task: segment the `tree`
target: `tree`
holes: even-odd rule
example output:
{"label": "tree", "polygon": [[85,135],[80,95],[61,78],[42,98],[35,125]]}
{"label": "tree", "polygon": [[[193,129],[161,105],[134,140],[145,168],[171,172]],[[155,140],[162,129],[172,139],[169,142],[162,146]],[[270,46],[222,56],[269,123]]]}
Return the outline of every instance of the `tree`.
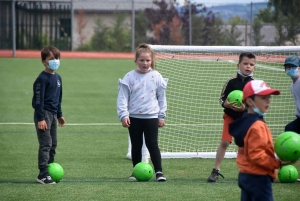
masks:
{"label": "tree", "polygon": [[264,37],[265,36],[261,34],[262,22],[263,21],[257,18],[256,17],[253,21],[252,26],[252,33],[249,33],[254,37],[252,37],[254,44],[252,45],[257,46],[259,46],[261,42],[261,41]]}
{"label": "tree", "polygon": [[257,19],[263,21],[261,22],[269,23],[273,23],[275,18],[275,16],[274,18],[275,13],[272,9],[272,8],[269,7],[265,9],[259,9],[258,14],[257,12],[256,17]]}
{"label": "tree", "polygon": [[145,9],[145,15],[147,19],[148,19],[150,23],[148,26],[148,30],[150,30],[149,34],[150,38],[149,42],[152,44],[164,44],[162,45],[175,43],[178,44],[182,44],[183,38],[182,34],[181,33],[181,23],[179,19],[178,11],[175,8],[173,4],[170,6],[163,0],[161,1],[153,1],[154,4],[158,6],[158,9],[149,8]]}
{"label": "tree", "polygon": [[138,11],[135,17],[135,44],[137,45],[141,43],[149,43],[149,38],[147,36],[147,28],[149,23],[150,25],[150,21],[145,17],[145,15],[144,11]]}
{"label": "tree", "polygon": [[278,17],[279,19],[280,13],[284,16],[293,16],[299,19],[300,7],[300,0],[269,0],[268,2],[268,6],[269,8],[272,7],[274,8],[274,17],[277,21]]}
{"label": "tree", "polygon": [[105,26],[101,20],[102,19],[98,19],[96,22],[96,26],[94,30],[94,34],[91,39],[91,41],[87,44],[80,47],[79,50],[87,50],[106,51],[123,52],[130,51],[130,30],[125,27],[124,22],[125,17],[121,14],[117,14],[117,17],[116,17],[114,26],[112,28]]}
{"label": "tree", "polygon": [[297,35],[300,34],[300,23],[299,19],[300,11],[300,0],[290,0],[286,1],[280,0],[269,0],[268,3],[268,8],[260,11],[257,17],[265,22],[270,22],[274,23],[275,28],[276,27],[278,34],[276,38],[276,45],[281,45],[285,43],[283,42],[290,41],[295,45],[297,44]]}
{"label": "tree", "polygon": [[284,25],[287,20],[285,16],[284,17],[282,13],[279,13],[279,15],[277,19],[274,23],[274,25],[276,28],[277,32],[276,41],[275,40],[276,45],[283,45],[284,43],[287,39],[286,35],[286,31],[284,27]]}
{"label": "tree", "polygon": [[206,12],[206,7],[202,4],[191,3],[191,5],[186,5],[182,7],[181,8],[179,12],[181,21],[182,21],[183,25],[182,27],[185,38],[185,44],[189,44],[189,35],[190,29],[189,31],[190,18],[189,20],[190,14],[190,10],[191,8],[192,26],[192,45],[203,45],[204,41],[205,29],[205,18],[203,14],[204,13]]}
{"label": "tree", "polygon": [[243,22],[239,16],[235,16],[237,17],[232,17],[232,18],[228,20],[229,26],[230,27],[225,29],[224,45],[234,46],[238,46],[242,44],[240,43],[244,41],[243,39],[238,39],[241,35],[242,33],[238,30],[236,26],[240,23],[242,23]]}
{"label": "tree", "polygon": [[77,26],[76,31],[78,32],[79,38],[79,46],[83,46],[84,42],[85,38],[86,40],[86,35],[83,31],[87,24],[87,21],[85,19],[85,14],[83,10],[80,10],[78,14]]}
{"label": "tree", "polygon": [[191,7],[192,35],[192,45],[221,45],[224,37],[223,38],[222,28],[223,22],[220,16],[216,16],[212,11],[208,12],[203,4],[199,4],[193,3],[176,9],[173,4],[167,4],[165,0],[152,2],[157,5],[158,9],[150,8],[145,9],[144,12],[138,12],[135,19],[135,26],[136,24],[135,34],[136,38],[134,43],[147,42],[153,44],[160,44],[165,45],[169,44],[176,45],[185,45],[189,44],[190,30],[190,9]]}
{"label": "tree", "polygon": [[176,14],[172,19],[173,20],[169,23],[169,27],[171,31],[170,34],[171,41],[170,42],[171,45],[183,45],[184,43],[184,39],[181,32],[182,28],[182,23],[180,19]]}

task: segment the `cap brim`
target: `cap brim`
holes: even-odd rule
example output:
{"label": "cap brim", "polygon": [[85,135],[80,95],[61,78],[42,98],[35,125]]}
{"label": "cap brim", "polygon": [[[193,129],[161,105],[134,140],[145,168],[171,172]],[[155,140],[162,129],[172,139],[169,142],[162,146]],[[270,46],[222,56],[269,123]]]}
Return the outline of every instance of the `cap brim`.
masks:
{"label": "cap brim", "polygon": [[294,63],[286,63],[282,66],[289,66],[300,67]]}
{"label": "cap brim", "polygon": [[263,91],[256,94],[257,95],[265,96],[268,95],[280,95],[280,91],[279,90],[271,89],[267,89]]}

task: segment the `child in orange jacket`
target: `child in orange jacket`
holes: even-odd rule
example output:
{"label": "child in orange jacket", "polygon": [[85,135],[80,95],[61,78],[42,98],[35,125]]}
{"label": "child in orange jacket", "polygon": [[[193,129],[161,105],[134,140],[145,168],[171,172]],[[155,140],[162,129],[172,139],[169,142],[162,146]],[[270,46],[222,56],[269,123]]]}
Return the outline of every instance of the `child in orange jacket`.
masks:
{"label": "child in orange jacket", "polygon": [[257,200],[266,201],[273,201],[272,182],[277,178],[277,170],[283,165],[291,164],[291,161],[281,161],[275,157],[275,153],[273,144],[273,140],[271,132],[263,118],[269,108],[271,95],[279,95],[280,91],[270,88],[263,80],[252,80],[246,84],[243,90],[243,101],[247,109],[247,113],[244,114],[243,117],[233,122],[229,126],[229,133],[235,138],[235,142],[238,146],[238,153],[236,161],[238,168],[239,166],[238,184],[241,189],[241,201],[259,201]]}

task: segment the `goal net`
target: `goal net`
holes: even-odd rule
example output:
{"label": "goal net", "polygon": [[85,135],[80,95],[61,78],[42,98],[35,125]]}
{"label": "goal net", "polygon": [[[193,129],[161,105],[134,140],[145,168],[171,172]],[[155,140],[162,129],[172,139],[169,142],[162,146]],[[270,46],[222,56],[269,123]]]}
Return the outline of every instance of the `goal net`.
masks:
{"label": "goal net", "polygon": [[[159,129],[159,145],[163,158],[189,158],[193,157],[206,158],[215,158],[217,148],[220,143],[223,123],[223,109],[219,103],[220,94],[225,81],[237,73],[237,66],[239,54],[243,52],[253,52],[256,56],[256,67],[254,73],[254,78],[264,80],[273,88],[281,90],[281,96],[273,96],[271,105],[265,119],[273,135],[274,141],[279,134],[283,132],[286,124],[295,118],[294,113],[295,105],[290,91],[291,79],[284,73],[283,62],[288,55],[300,55],[300,47],[292,46],[273,46],[275,47],[249,46],[174,46],[150,45],[156,54],[156,69],[161,73],[164,78],[168,78],[167,95],[167,101],[168,105],[166,122],[166,126]],[[233,142],[228,148],[224,158],[235,158],[237,147]],[[130,140],[127,157],[130,157]],[[145,156],[145,148],[143,152]]]}

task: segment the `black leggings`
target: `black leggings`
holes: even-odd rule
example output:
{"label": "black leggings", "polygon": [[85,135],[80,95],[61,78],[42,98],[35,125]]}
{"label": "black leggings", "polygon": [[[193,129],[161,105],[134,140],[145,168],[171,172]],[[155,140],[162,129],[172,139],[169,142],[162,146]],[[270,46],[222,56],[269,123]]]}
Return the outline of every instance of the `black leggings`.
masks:
{"label": "black leggings", "polygon": [[140,162],[141,162],[142,158],[143,133],[144,135],[145,141],[146,147],[147,147],[150,154],[151,160],[153,164],[155,172],[162,171],[161,159],[161,155],[160,150],[158,146],[158,118],[150,119],[142,119],[134,118],[130,117],[130,122],[129,133],[131,141],[131,155],[132,159],[133,167]]}

